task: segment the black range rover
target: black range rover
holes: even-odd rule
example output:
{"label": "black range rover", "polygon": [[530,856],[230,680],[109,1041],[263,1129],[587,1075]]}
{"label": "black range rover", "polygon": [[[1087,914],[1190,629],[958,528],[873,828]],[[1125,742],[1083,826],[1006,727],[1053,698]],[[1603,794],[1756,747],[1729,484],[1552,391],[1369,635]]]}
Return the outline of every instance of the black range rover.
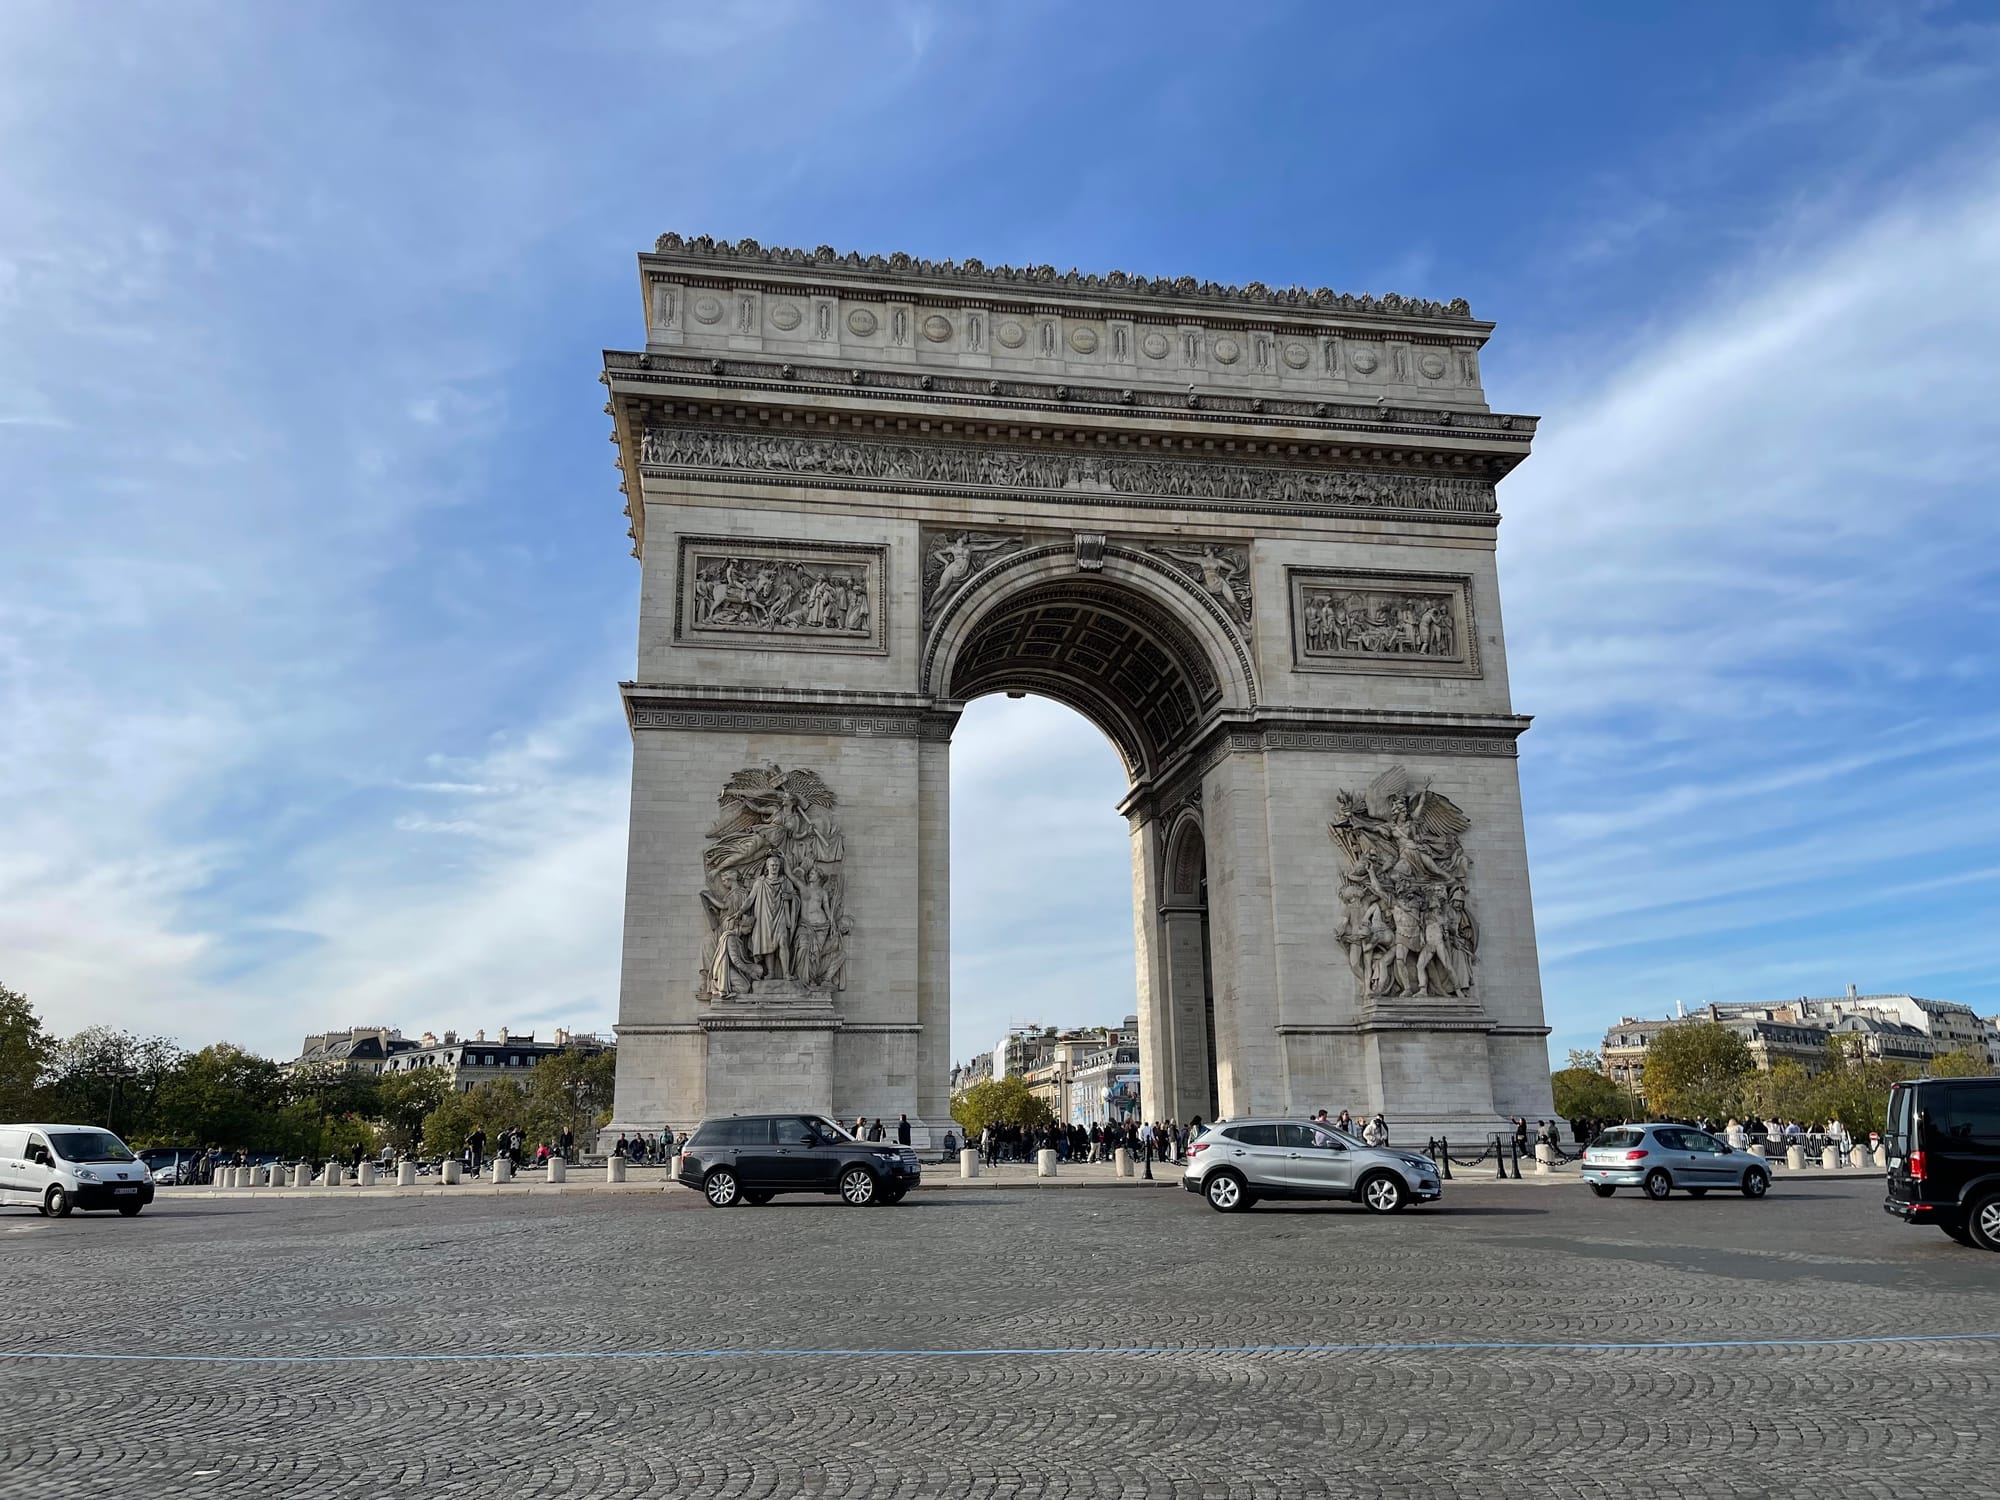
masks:
{"label": "black range rover", "polygon": [[916,1151],[904,1145],[858,1141],[831,1120],[812,1114],[737,1115],[703,1121],[682,1150],[677,1178],[681,1184],[701,1190],[713,1207],[730,1207],[742,1202],[762,1205],[781,1192],[837,1193],[848,1205],[895,1204],[920,1183],[921,1171]]}
{"label": "black range rover", "polygon": [[1886,1211],[1913,1224],[1934,1224],[1958,1242],[2000,1252],[2000,1078],[1919,1079],[1892,1085],[1888,1107],[1886,1139],[1888,1158]]}

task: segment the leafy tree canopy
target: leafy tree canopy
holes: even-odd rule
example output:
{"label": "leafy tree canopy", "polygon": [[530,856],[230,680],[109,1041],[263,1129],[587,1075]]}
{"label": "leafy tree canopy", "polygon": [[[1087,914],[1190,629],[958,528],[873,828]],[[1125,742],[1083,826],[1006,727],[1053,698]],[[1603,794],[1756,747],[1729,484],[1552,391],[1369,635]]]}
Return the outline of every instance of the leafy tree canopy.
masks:
{"label": "leafy tree canopy", "polygon": [[43,1078],[50,1064],[52,1045],[26,996],[0,985],[0,1118],[15,1120],[39,1118]]}
{"label": "leafy tree canopy", "polygon": [[1754,1070],[1754,1061],[1744,1037],[1723,1024],[1705,1021],[1682,1021],[1663,1027],[1646,1051],[1643,1079],[1645,1097],[1650,1111],[1676,1118],[1705,1118],[1719,1122],[1741,1109],[1745,1081]]}
{"label": "leafy tree canopy", "polygon": [[951,1113],[969,1137],[980,1135],[988,1124],[1011,1124],[1038,1129],[1053,1123],[1053,1113],[1046,1101],[1029,1090],[1024,1080],[1016,1075],[1004,1078],[983,1080],[956,1095],[952,1100]]}

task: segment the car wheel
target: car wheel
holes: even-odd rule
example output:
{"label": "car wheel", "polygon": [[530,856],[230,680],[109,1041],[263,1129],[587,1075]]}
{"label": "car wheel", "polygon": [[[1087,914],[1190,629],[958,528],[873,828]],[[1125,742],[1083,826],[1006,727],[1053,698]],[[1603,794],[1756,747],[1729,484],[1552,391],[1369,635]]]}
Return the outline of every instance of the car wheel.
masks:
{"label": "car wheel", "polygon": [[712,1206],[719,1208],[735,1206],[742,1198],[739,1181],[734,1171],[724,1168],[718,1168],[709,1174],[703,1184],[703,1192]]}
{"label": "car wheel", "polygon": [[1971,1204],[1967,1212],[1966,1227],[1972,1243],[1983,1250],[2000,1252],[2000,1193],[1988,1193]]}
{"label": "car wheel", "polygon": [[758,1191],[756,1192],[747,1192],[743,1195],[746,1202],[754,1206],[764,1206],[773,1200],[774,1193],[767,1191]]}
{"label": "car wheel", "polygon": [[1971,1246],[1974,1242],[1966,1225],[1960,1222],[1942,1222],[1938,1226],[1946,1235],[1961,1245]]}
{"label": "car wheel", "polygon": [[1672,1182],[1669,1174],[1664,1169],[1653,1169],[1644,1179],[1644,1191],[1649,1198],[1658,1201],[1667,1199],[1672,1189]]}
{"label": "car wheel", "polygon": [[862,1207],[871,1205],[878,1201],[879,1191],[877,1180],[872,1172],[862,1167],[852,1167],[843,1172],[839,1181],[839,1191],[844,1202],[850,1206]]}
{"label": "car wheel", "polygon": [[1699,1199],[1705,1197],[1708,1190],[1707,1188],[1688,1188],[1686,1191],[1690,1197]]}
{"label": "car wheel", "polygon": [[1744,1197],[1755,1199],[1763,1197],[1768,1189],[1770,1180],[1768,1174],[1757,1170],[1746,1171],[1741,1187]]}
{"label": "car wheel", "polygon": [[1614,1195],[1617,1190],[1615,1185],[1597,1183],[1593,1183],[1589,1185],[1594,1195],[1601,1198],[1608,1198]]}
{"label": "car wheel", "polygon": [[1406,1205],[1408,1195],[1402,1182],[1390,1173],[1378,1173],[1366,1178],[1360,1186],[1360,1197],[1363,1204],[1370,1211],[1384,1214],[1399,1211]]}
{"label": "car wheel", "polygon": [[53,1218],[68,1216],[72,1210],[72,1204],[66,1191],[59,1185],[51,1185],[45,1194],[42,1211],[44,1215]]}
{"label": "car wheel", "polygon": [[144,1204],[123,1204],[118,1206],[118,1211],[122,1216],[129,1217],[138,1216]]}
{"label": "car wheel", "polygon": [[1203,1193],[1212,1208],[1220,1212],[1239,1212],[1248,1208],[1252,1201],[1246,1182],[1233,1171],[1224,1170],[1212,1173],[1204,1184]]}

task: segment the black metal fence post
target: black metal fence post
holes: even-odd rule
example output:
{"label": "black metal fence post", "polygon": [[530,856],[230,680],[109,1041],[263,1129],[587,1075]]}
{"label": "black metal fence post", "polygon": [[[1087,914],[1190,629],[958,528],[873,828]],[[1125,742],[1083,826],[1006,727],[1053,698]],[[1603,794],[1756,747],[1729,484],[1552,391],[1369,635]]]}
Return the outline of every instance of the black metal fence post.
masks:
{"label": "black metal fence post", "polygon": [[1440,1137],[1439,1144],[1440,1149],[1435,1158],[1439,1163],[1442,1180],[1448,1181],[1452,1180],[1449,1143],[1447,1138]]}
{"label": "black metal fence post", "polygon": [[1496,1165],[1496,1180],[1505,1181],[1507,1177],[1505,1152],[1502,1146],[1500,1135],[1496,1132],[1491,1138],[1491,1148],[1494,1153]]}

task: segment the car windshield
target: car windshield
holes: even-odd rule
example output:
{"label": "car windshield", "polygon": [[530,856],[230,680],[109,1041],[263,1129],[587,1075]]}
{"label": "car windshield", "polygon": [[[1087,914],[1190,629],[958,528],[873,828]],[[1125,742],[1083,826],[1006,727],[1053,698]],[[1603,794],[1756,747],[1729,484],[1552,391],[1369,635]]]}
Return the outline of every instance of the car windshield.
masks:
{"label": "car windshield", "polygon": [[104,1131],[90,1130],[50,1131],[49,1138],[54,1152],[65,1160],[77,1163],[107,1162],[120,1163],[135,1161],[134,1156],[116,1136]]}
{"label": "car windshield", "polygon": [[1606,1130],[1590,1143],[1594,1148],[1621,1149],[1635,1147],[1643,1140],[1643,1132],[1629,1129]]}

